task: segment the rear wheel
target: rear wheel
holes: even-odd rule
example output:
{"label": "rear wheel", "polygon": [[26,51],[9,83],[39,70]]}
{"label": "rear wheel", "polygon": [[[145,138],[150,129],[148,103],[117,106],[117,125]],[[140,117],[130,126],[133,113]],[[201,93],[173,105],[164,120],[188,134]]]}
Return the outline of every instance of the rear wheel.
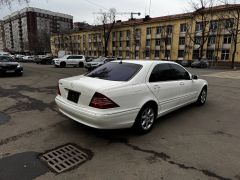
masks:
{"label": "rear wheel", "polygon": [[136,119],[133,127],[137,132],[137,133],[141,134],[145,134],[149,132],[152,128],[154,124],[156,116],[154,109],[151,105],[145,105],[140,111]]}
{"label": "rear wheel", "polygon": [[201,105],[200,106],[205,104],[207,97],[207,87],[204,87],[201,92],[199,96],[197,101],[196,102],[197,105]]}
{"label": "rear wheel", "polygon": [[66,63],[65,62],[61,62],[60,65],[61,68],[65,68],[66,67]]}

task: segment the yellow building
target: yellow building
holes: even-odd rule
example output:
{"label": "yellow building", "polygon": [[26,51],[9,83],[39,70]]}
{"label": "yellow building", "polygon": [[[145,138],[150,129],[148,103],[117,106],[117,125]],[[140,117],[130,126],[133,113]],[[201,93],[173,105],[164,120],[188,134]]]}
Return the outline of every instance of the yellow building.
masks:
{"label": "yellow building", "polygon": [[[234,49],[234,38],[237,36],[234,33],[238,23],[240,23],[231,13],[235,13],[240,12],[240,5],[223,5],[210,8],[204,8],[191,13],[187,13],[161,17],[151,18],[148,16],[142,19],[133,19],[123,22],[117,21],[111,33],[108,45],[108,56],[120,57],[126,59],[155,59],[182,60],[205,59],[221,62],[221,61],[226,62],[231,60]],[[63,50],[70,51],[74,54],[84,54],[93,57],[104,56],[104,43],[102,26],[98,26],[89,30],[81,30],[83,31],[55,35],[51,37],[51,48],[53,55],[57,55],[58,50]],[[236,62],[240,62],[240,44],[237,44],[236,48],[235,59]],[[238,35],[238,40],[240,40]]]}

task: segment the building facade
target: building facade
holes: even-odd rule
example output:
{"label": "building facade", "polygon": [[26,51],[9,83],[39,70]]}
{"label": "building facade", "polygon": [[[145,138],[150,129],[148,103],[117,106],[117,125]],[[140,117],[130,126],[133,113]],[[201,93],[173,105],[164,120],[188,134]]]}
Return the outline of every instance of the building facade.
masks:
{"label": "building facade", "polygon": [[[240,44],[236,43],[236,52],[234,53],[234,49],[235,41],[240,42],[239,30],[236,31],[236,27],[239,28],[238,24],[240,19],[234,19],[235,16],[230,14],[233,12],[235,13],[240,12],[240,5],[224,5],[211,8],[202,9],[195,12],[168,16],[152,18],[148,16],[142,19],[134,19],[122,22],[118,20],[111,32],[110,39],[107,45],[108,51],[108,56],[120,57],[125,59],[149,59],[182,60],[206,59],[216,61],[231,61],[233,53],[236,61],[240,62]],[[83,54],[95,57],[104,55],[104,50],[103,29],[100,25],[90,30],[83,30],[78,32],[53,35],[51,38],[51,49],[53,54],[56,55],[59,50],[65,50],[72,51],[73,54]]]}
{"label": "building facade", "polygon": [[5,49],[5,39],[4,41],[5,37],[4,30],[3,21],[0,20],[0,51],[4,51]]}
{"label": "building facade", "polygon": [[7,50],[12,52],[25,53],[37,53],[50,52],[50,42],[49,40],[51,35],[55,33],[61,33],[69,31],[73,28],[73,17],[69,15],[58,13],[36,8],[28,7],[16,12],[15,12],[10,15],[3,18],[3,25],[5,37],[5,45]]}

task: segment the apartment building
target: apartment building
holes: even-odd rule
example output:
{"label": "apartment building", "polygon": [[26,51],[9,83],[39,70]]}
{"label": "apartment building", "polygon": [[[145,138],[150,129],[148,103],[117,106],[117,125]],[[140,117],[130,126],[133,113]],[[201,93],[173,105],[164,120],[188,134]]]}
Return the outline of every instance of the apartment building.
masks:
{"label": "apartment building", "polygon": [[[236,31],[236,26],[234,17],[231,17],[229,12],[240,11],[240,5],[223,5],[210,8],[202,9],[195,12],[152,18],[148,16],[142,19],[133,19],[123,22],[117,21],[111,33],[110,39],[107,45],[108,56],[120,57],[125,59],[152,59],[183,60],[206,59],[216,61],[230,61],[232,57],[234,49],[234,38],[236,34],[232,34],[235,29]],[[68,50],[75,54],[77,53],[95,57],[104,55],[104,50],[103,29],[100,25],[90,30],[83,30],[78,32],[53,35],[51,38],[51,46],[52,52],[55,56],[59,50]],[[240,44],[236,45],[235,61],[240,62]]]}
{"label": "apartment building", "polygon": [[0,51],[4,51],[5,49],[5,43],[4,39],[5,37],[4,32],[3,21],[0,20]]}
{"label": "apartment building", "polygon": [[3,25],[5,37],[5,45],[7,50],[14,52],[25,53],[29,53],[27,52],[33,53],[50,52],[50,36],[55,33],[61,33],[70,31],[73,27],[73,17],[69,15],[54,12],[37,8],[28,7],[16,12],[15,12],[10,15],[3,18]]}

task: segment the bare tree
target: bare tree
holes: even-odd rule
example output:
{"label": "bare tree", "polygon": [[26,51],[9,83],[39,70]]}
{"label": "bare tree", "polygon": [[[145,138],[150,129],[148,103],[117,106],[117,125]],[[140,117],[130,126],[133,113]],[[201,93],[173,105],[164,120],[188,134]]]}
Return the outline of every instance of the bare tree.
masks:
{"label": "bare tree", "polygon": [[115,21],[116,15],[116,9],[112,8],[107,12],[102,12],[100,17],[99,18],[103,32],[104,46],[104,55],[107,56],[108,56],[108,47],[110,36],[115,24],[116,20]]}
{"label": "bare tree", "polygon": [[[213,11],[212,9],[214,5],[214,0],[201,0],[193,1],[193,0],[190,2],[191,10],[192,11],[194,12],[188,13],[189,18],[188,16],[189,21],[186,24],[187,28],[186,29],[186,35],[190,41],[191,43],[189,44],[198,45],[198,48],[195,50],[198,50],[198,59],[201,60],[204,56],[204,48],[211,32],[210,28],[212,20],[213,20]],[[193,32],[193,31],[195,25],[195,32]],[[190,48],[188,49],[193,49],[191,48]],[[192,45],[190,46],[193,47]]]}
{"label": "bare tree", "polygon": [[17,2],[18,3],[24,3],[22,2],[27,3],[29,3],[31,1],[29,0],[0,0],[0,7],[5,6],[11,7],[13,3]]}
{"label": "bare tree", "polygon": [[231,54],[232,52],[231,61],[231,68],[235,69],[235,58],[237,51],[237,46],[240,42],[238,38],[239,37],[240,29],[239,30],[240,24],[240,5],[235,2],[237,1],[224,0],[224,2],[223,2],[227,11],[223,12],[225,13],[220,13],[219,16],[220,21],[222,22],[223,30],[227,31],[227,34],[231,37],[232,49]]}

